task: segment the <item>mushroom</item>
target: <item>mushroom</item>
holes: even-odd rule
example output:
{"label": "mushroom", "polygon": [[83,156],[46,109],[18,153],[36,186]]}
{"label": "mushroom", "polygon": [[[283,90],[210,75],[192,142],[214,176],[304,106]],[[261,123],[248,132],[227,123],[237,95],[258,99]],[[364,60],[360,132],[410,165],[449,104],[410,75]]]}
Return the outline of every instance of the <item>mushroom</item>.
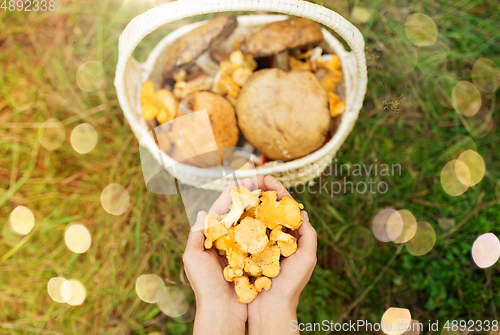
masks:
{"label": "mushroom", "polygon": [[263,276],[257,278],[254,283],[254,286],[257,291],[260,292],[264,289],[265,291],[269,291],[272,285],[272,282],[270,278]]}
{"label": "mushroom", "polygon": [[143,82],[140,98],[143,116],[146,121],[152,121],[156,118],[159,124],[166,123],[174,118],[178,107],[178,102],[174,95],[170,91],[163,89],[155,91],[154,83],[150,81]]}
{"label": "mushroom", "polygon": [[193,30],[185,34],[170,44],[163,56],[162,61],[162,75],[167,78],[174,72],[191,64],[201,55],[213,46],[226,38],[233,32],[237,25],[237,20],[235,16],[220,16]]}
{"label": "mushroom", "polygon": [[330,92],[329,93],[329,105],[331,116],[334,117],[344,113],[346,105],[344,101],[342,101],[338,95],[334,93]]}
{"label": "mushroom", "polygon": [[[205,119],[200,116],[185,118],[181,117],[175,120],[173,125],[171,134],[172,140],[179,152],[186,160],[195,165],[201,167],[206,167],[221,164],[222,156],[220,152],[220,148],[232,148],[236,146],[239,138],[239,132],[233,107],[225,98],[217,94],[206,91],[198,91],[190,94],[181,103],[181,105],[189,105],[193,111],[197,111],[206,110],[211,124],[210,128],[206,126]],[[209,139],[215,138],[215,143]]]}
{"label": "mushroom", "polygon": [[232,199],[232,206],[228,215],[224,217],[221,221],[225,226],[227,228],[231,227],[238,221],[245,210],[248,206],[252,207],[256,206],[259,200],[259,196],[255,193],[250,192],[247,188],[242,186],[238,188],[236,187],[229,187],[230,195]]}
{"label": "mushroom", "polygon": [[215,76],[218,70],[219,66],[219,64],[213,60],[209,52],[206,52],[201,55],[200,55],[196,61],[196,65],[198,65],[205,73],[211,77]]}
{"label": "mushroom", "polygon": [[267,244],[263,251],[259,253],[251,255],[245,261],[244,267],[244,271],[250,275],[256,277],[262,275],[270,278],[275,277],[279,274],[280,270],[280,264],[279,260],[280,256],[280,250],[278,246],[271,244]]}
{"label": "mushroom", "polygon": [[252,74],[257,67],[257,64],[253,57],[248,55],[243,55],[239,49],[231,53],[228,60],[220,62],[220,66],[215,76],[214,82],[213,91],[220,94],[225,95],[229,98],[236,99],[240,92],[240,88]]}
{"label": "mushroom", "polygon": [[228,233],[228,231],[225,227],[220,221],[220,218],[218,214],[207,214],[204,221],[204,233],[206,237],[205,242],[205,248],[210,249],[214,241]]}
{"label": "mushroom", "polygon": [[256,254],[260,252],[264,249],[268,242],[268,237],[266,234],[266,225],[260,220],[247,217],[238,225],[234,227],[235,233],[235,240],[239,245],[242,251],[247,252],[251,254]]}
{"label": "mushroom", "polygon": [[280,69],[275,68],[256,71],[246,82],[241,90],[236,107],[239,128],[248,141],[268,158],[274,160],[288,161],[307,155],[321,147],[325,141],[330,121],[330,113],[328,107],[328,94],[322,87],[313,73],[307,71],[293,70],[287,72]]}
{"label": "mushroom", "polygon": [[189,76],[193,77],[187,81],[177,81],[173,88],[173,92],[175,96],[179,99],[184,99],[190,94],[197,91],[208,90],[212,87],[213,83],[213,78],[207,76],[207,74],[202,71],[198,71]]}
{"label": "mushroom", "polygon": [[251,284],[248,277],[246,276],[242,276],[234,279],[235,285],[235,290],[237,297],[237,301],[241,303],[250,303],[258,294],[258,293],[253,284]]}
{"label": "mushroom", "polygon": [[300,210],[303,209],[303,205],[298,203],[292,197],[285,196],[278,202],[276,201],[277,195],[275,191],[267,191],[262,194],[261,203],[257,209],[256,217],[264,222],[269,229],[274,230],[279,224],[293,230],[298,229],[302,223],[303,219],[300,214]]}
{"label": "mushroom", "polygon": [[216,240],[214,244],[219,251],[223,251],[223,253],[226,257],[231,268],[235,270],[239,269],[243,270],[248,253],[242,251],[239,245],[235,242],[234,235],[234,228],[230,228],[228,231],[228,234]]}
{"label": "mushroom", "polygon": [[339,57],[336,55],[329,54],[331,55],[324,55],[317,58],[315,62],[318,67],[324,68],[328,71],[321,80],[321,84],[327,92],[335,92],[337,83],[340,81],[342,73],[341,70],[341,65]]}
{"label": "mushroom", "polygon": [[286,50],[319,43],[323,40],[323,34],[321,30],[321,26],[317,23],[308,19],[302,18],[291,18],[287,20],[273,22],[259,27],[258,30],[249,32],[241,44],[240,49],[244,54],[256,57],[264,57],[274,55]]}
{"label": "mushroom", "polygon": [[225,277],[226,281],[231,282],[237,277],[239,277],[243,275],[243,271],[240,269],[234,269],[229,265],[225,267],[223,271],[224,279]]}
{"label": "mushroom", "polygon": [[271,232],[269,238],[271,243],[275,243],[279,246],[281,254],[285,257],[288,257],[295,253],[297,249],[297,243],[295,237],[289,234],[282,231],[283,227],[281,225],[277,225]]}
{"label": "mushroom", "polygon": [[274,55],[272,59],[272,67],[274,68],[278,68],[284,70],[288,70],[289,68],[289,53],[288,51],[284,51]]}

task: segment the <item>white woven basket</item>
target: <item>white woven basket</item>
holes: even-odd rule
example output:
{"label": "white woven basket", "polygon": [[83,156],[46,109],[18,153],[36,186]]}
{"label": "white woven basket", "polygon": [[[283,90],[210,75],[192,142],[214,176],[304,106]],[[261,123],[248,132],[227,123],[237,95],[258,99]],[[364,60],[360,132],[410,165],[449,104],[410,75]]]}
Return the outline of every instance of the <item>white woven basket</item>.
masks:
{"label": "white woven basket", "polygon": [[[157,67],[159,57],[173,40],[204,23],[199,22],[181,27],[165,37],[150,54],[146,62],[141,64],[131,57],[132,53],[141,40],[150,33],[166,23],[201,14],[232,11],[268,11],[307,18],[327,26],[339,34],[351,48],[351,52],[347,52],[339,41],[323,28],[324,39],[323,46],[326,51],[336,53],[342,62],[343,70],[341,85],[343,91],[340,96],[346,101],[346,109],[336,132],[329,142],[319,149],[305,157],[284,163],[270,162],[251,170],[236,170],[236,177],[240,179],[251,178],[256,174],[273,175],[287,187],[310,182],[320,175],[326,166],[331,163],[334,156],[352,129],[362,106],[367,84],[367,75],[363,37],[357,28],[337,13],[324,7],[301,0],[177,0],[154,8],[134,18],[126,27],[119,40],[119,55],[115,79],[115,84],[120,105],[135,135],[153,156],[164,166],[172,166],[178,162],[159,150],[141,113],[139,98],[142,83],[147,80],[159,81]],[[185,165],[180,168],[167,170],[183,183],[214,190],[223,190],[234,177],[214,179],[209,169]],[[234,35],[242,34],[247,27],[263,24],[288,18],[283,15],[251,15],[238,17],[238,27]]]}

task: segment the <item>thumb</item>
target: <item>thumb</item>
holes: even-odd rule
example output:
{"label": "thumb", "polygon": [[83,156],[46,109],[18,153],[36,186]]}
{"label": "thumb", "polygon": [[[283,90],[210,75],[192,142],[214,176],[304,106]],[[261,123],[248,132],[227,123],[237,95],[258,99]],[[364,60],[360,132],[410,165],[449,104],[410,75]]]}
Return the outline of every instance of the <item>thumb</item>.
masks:
{"label": "thumb", "polygon": [[207,214],[206,212],[200,211],[198,213],[196,222],[191,229],[187,242],[186,251],[190,250],[193,251],[197,250],[198,251],[204,251],[204,220]]}

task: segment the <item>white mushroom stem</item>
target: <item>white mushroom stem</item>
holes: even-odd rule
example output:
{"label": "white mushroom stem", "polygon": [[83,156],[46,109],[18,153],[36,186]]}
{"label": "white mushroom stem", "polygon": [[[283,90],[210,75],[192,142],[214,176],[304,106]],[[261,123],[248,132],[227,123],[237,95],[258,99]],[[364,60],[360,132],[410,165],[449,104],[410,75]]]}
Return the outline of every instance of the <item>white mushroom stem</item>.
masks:
{"label": "white mushroom stem", "polygon": [[288,70],[289,68],[288,60],[289,54],[289,52],[288,51],[284,51],[274,55],[272,61],[272,67],[275,68],[279,68],[283,70]]}
{"label": "white mushroom stem", "polygon": [[206,52],[197,58],[196,63],[208,76],[213,77],[215,76],[219,68],[219,65],[214,61],[209,53],[210,52]]}

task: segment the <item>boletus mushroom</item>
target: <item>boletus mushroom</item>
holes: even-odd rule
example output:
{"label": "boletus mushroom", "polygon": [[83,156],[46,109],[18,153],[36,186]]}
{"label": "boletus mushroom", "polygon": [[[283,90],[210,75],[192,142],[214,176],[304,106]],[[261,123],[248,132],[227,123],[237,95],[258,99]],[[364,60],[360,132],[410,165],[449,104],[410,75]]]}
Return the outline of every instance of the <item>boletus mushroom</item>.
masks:
{"label": "boletus mushroom", "polygon": [[[171,135],[176,148],[180,156],[185,158],[189,162],[200,167],[207,167],[221,164],[222,156],[220,152],[220,148],[232,148],[236,146],[239,137],[239,133],[234,108],[228,100],[221,96],[215,93],[207,91],[198,91],[190,94],[180,103],[179,109],[183,106],[187,106],[194,112],[206,110],[210,122],[211,128],[207,127],[201,118],[187,118],[181,117],[176,119],[172,127]],[[215,144],[210,139],[215,138]],[[219,154],[216,153],[219,148]]]}
{"label": "boletus mushroom", "polygon": [[244,39],[240,46],[240,50],[246,55],[251,55],[255,57],[265,57],[274,55],[286,50],[316,44],[323,40],[323,34],[321,30],[321,26],[317,23],[308,19],[302,18],[291,18],[286,20],[273,22],[260,27],[255,31],[251,31]]}
{"label": "boletus mushroom", "polygon": [[318,149],[324,144],[329,127],[330,117],[328,106],[329,99],[328,94],[318,81],[314,74],[308,71],[295,70],[287,71],[275,68],[256,71],[246,82],[241,90],[236,107],[239,128],[247,140],[267,157],[272,160],[289,161],[306,155]]}
{"label": "boletus mushroom", "polygon": [[165,78],[171,76],[174,72],[191,64],[201,55],[213,46],[227,38],[233,32],[237,25],[237,20],[235,16],[221,16],[207,22],[207,23],[185,34],[173,42],[167,49],[162,58],[162,74]]}

